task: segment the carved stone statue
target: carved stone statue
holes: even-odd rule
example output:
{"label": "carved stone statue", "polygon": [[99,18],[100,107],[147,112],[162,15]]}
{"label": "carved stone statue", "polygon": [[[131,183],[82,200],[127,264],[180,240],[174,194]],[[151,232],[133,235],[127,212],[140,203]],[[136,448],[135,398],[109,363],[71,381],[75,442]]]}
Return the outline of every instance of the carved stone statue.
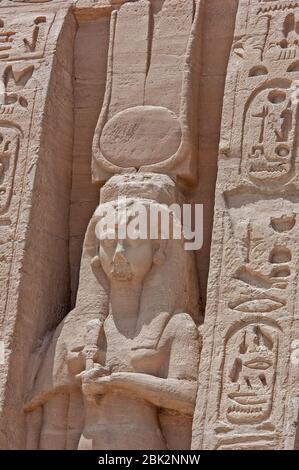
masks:
{"label": "carved stone statue", "polygon": [[[37,373],[31,395],[26,406],[28,429],[28,448],[41,449],[189,449],[191,444],[191,427],[197,389],[197,379],[200,350],[198,286],[193,254],[184,250],[183,240],[165,240],[161,235],[155,240],[120,236],[120,232],[135,218],[130,208],[138,201],[142,203],[149,215],[151,207],[173,202],[177,199],[175,185],[168,176],[147,174],[114,176],[102,189],[101,202],[88,227],[83,250],[77,306],[58,327],[50,341],[42,364]],[[114,237],[109,239],[99,224],[104,209],[107,204],[117,219]],[[117,196],[127,197],[121,205]]]}

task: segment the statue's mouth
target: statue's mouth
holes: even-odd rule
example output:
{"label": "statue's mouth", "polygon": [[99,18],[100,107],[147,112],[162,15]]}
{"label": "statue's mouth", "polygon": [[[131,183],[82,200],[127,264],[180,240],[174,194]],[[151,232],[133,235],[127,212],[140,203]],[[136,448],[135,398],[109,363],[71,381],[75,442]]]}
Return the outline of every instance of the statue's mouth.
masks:
{"label": "statue's mouth", "polygon": [[123,263],[118,263],[113,265],[112,268],[110,275],[111,273],[111,278],[115,280],[122,281],[128,281],[132,280],[133,276],[133,274],[129,263],[125,262]]}

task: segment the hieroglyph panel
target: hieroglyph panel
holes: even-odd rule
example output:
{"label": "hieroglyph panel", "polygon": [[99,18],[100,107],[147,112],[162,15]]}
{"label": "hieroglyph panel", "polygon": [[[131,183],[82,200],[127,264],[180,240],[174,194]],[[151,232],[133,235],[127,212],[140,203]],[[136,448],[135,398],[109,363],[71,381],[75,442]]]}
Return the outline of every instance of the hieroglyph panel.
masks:
{"label": "hieroglyph panel", "polygon": [[242,1],[239,5],[235,34],[228,70],[221,135],[214,229],[204,347],[200,372],[200,387],[193,431],[193,447],[209,449],[274,449],[293,448],[297,422],[299,390],[298,385],[298,361],[293,360],[299,337],[298,293],[299,181],[298,158],[299,38],[299,4],[295,1]]}
{"label": "hieroglyph panel", "polygon": [[[36,11],[18,8],[18,15],[11,9],[2,8],[0,12],[0,233],[1,281],[0,314],[1,324],[4,319],[8,298],[9,273],[12,268],[12,263],[18,223],[22,199],[22,195],[29,183],[25,181],[30,166],[34,168],[37,147],[36,134],[40,119],[39,115],[44,106],[47,88],[43,84],[43,77],[50,64],[46,60],[46,54],[47,42],[57,15],[56,12]],[[36,123],[34,117],[38,118]]]}

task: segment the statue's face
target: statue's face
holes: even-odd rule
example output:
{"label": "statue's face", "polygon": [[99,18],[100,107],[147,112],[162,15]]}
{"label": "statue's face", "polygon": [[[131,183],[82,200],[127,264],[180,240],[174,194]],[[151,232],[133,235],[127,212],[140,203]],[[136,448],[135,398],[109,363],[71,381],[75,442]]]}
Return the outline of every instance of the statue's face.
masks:
{"label": "statue's face", "polygon": [[100,243],[100,260],[103,269],[109,279],[124,282],[142,282],[151,269],[153,261],[153,252],[151,239],[138,239],[134,240],[129,238],[122,240],[117,238],[115,239],[102,239]]}

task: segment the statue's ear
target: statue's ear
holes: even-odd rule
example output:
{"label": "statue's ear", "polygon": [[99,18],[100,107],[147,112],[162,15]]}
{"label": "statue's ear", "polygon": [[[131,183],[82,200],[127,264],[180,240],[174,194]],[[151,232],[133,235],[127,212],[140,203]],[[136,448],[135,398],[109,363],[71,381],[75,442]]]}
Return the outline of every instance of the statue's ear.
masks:
{"label": "statue's ear", "polygon": [[93,272],[96,273],[101,267],[100,259],[98,255],[97,255],[93,257],[91,261],[91,267]]}
{"label": "statue's ear", "polygon": [[153,262],[154,264],[159,266],[163,265],[166,259],[166,251],[168,240],[160,240],[159,243],[159,245],[155,253],[154,252]]}
{"label": "statue's ear", "polygon": [[109,290],[109,282],[106,275],[103,270],[100,259],[98,255],[97,255],[91,259],[91,268],[93,273],[97,280],[102,286],[105,290]]}

